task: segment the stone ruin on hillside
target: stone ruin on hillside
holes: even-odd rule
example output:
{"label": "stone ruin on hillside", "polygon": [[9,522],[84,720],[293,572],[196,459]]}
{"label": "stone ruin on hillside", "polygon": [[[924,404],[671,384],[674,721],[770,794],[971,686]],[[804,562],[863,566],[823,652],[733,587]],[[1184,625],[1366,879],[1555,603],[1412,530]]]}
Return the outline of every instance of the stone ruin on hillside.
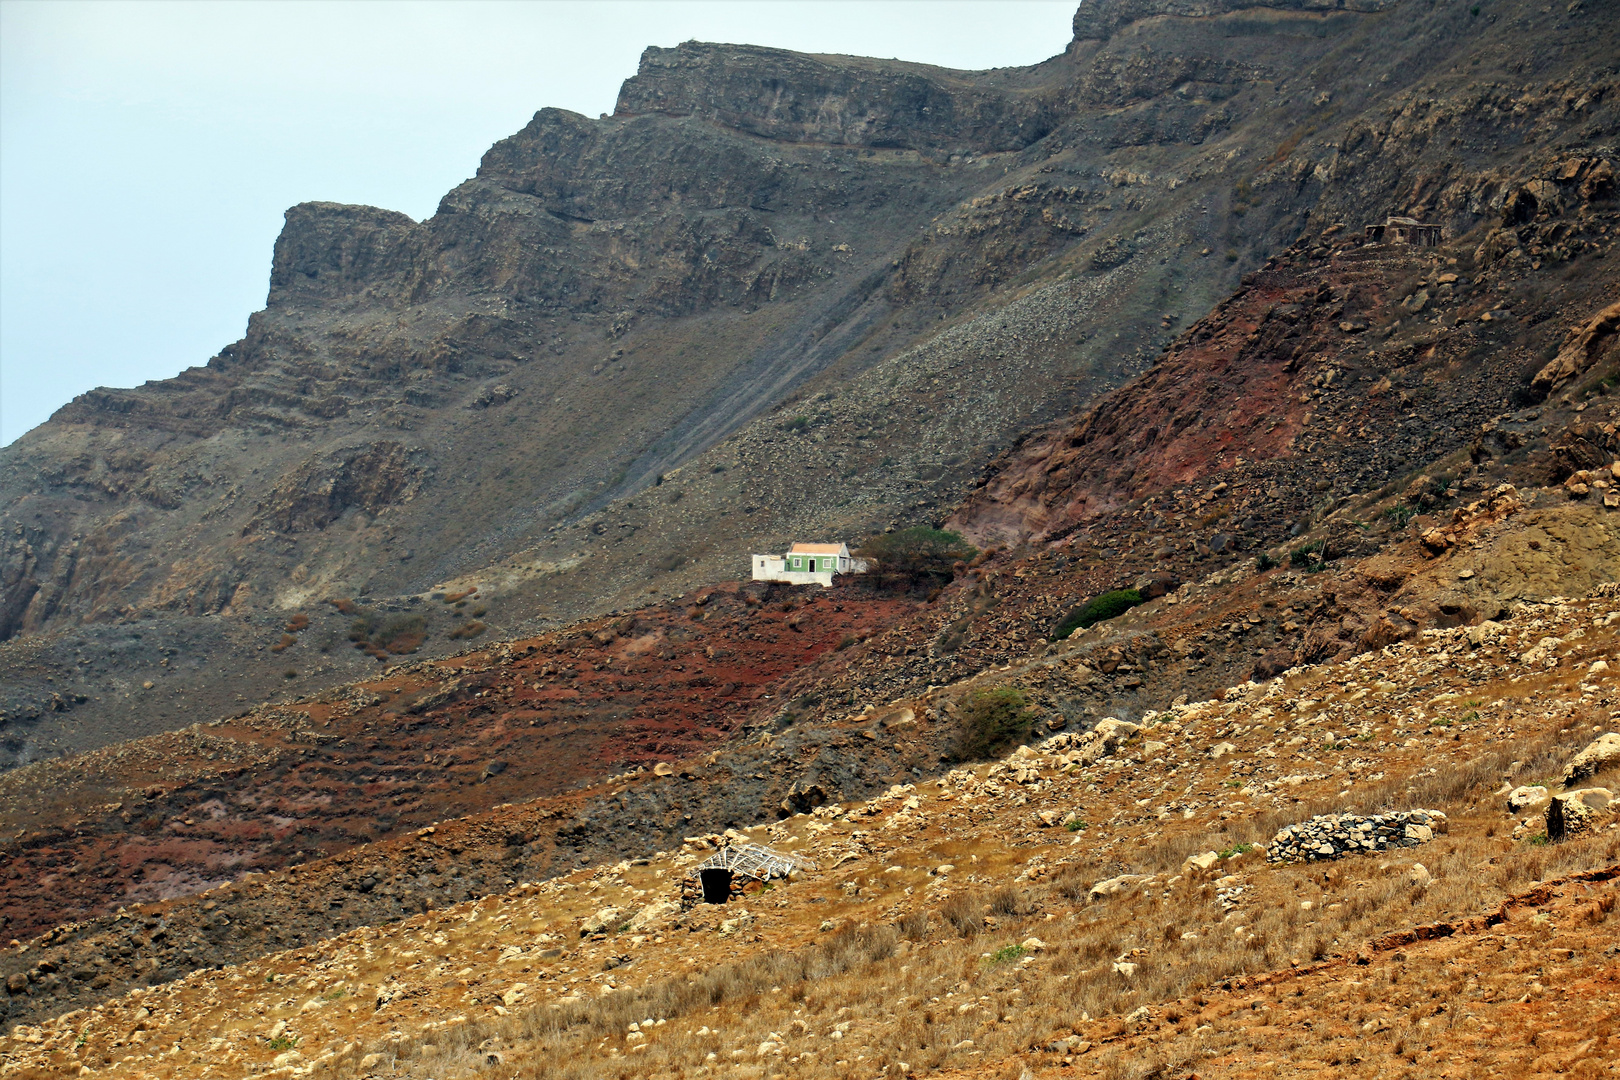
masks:
{"label": "stone ruin on hillside", "polygon": [[751,843],[727,845],[690,869],[682,883],[682,908],[690,907],[699,901],[712,904],[725,904],[749,879],[765,883],[773,879],[786,879],[796,871],[815,870],[816,864],[806,857]]}
{"label": "stone ruin on hillside", "polygon": [[1365,242],[1370,244],[1385,243],[1401,243],[1424,247],[1437,246],[1441,240],[1441,226],[1421,223],[1412,218],[1390,215],[1383,224],[1369,224],[1365,226]]}

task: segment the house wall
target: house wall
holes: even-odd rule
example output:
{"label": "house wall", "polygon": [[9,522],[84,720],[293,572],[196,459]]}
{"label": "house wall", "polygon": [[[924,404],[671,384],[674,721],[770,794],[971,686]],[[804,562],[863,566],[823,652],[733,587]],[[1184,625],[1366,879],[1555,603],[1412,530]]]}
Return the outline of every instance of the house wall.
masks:
{"label": "house wall", "polygon": [[867,561],[844,555],[768,555],[754,554],[752,558],[752,580],[771,580],[802,584],[818,584],[831,587],[835,573],[861,573],[867,569]]}

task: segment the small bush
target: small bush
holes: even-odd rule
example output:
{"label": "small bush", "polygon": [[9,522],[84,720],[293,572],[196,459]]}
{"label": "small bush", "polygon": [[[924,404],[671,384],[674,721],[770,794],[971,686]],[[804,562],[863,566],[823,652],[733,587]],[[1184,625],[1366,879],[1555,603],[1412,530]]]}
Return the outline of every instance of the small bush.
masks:
{"label": "small bush", "polygon": [[297,638],[293,635],[289,633],[284,633],[276,644],[271,647],[271,651],[275,653],[279,653],[285,650],[297,642]]}
{"label": "small bush", "polygon": [[788,432],[797,432],[808,428],[810,422],[808,417],[804,415],[797,415],[785,421],[781,425],[781,430]]}
{"label": "small bush", "polygon": [[989,962],[996,964],[1014,961],[1026,955],[1026,951],[1021,944],[1012,944],[995,951],[988,956]]}
{"label": "small bush", "polygon": [[487,628],[483,622],[476,620],[471,620],[450,632],[448,636],[451,640],[473,639],[484,633]]}
{"label": "small bush", "polygon": [[1261,553],[1256,560],[1256,566],[1258,571],[1265,572],[1275,568],[1279,565],[1276,559],[1268,553]]}
{"label": "small bush", "polygon": [[1397,504],[1388,508],[1383,512],[1395,528],[1404,528],[1418,512],[1416,508],[1406,504]]}
{"label": "small bush", "polygon": [[1219,858],[1224,859],[1230,858],[1236,855],[1244,854],[1254,850],[1254,845],[1250,843],[1240,843],[1223,850],[1218,853]]}
{"label": "small bush", "polygon": [[957,893],[947,899],[941,909],[941,914],[957,931],[963,937],[972,937],[982,929],[982,911],[977,901],[966,893]]}
{"label": "small bush", "polygon": [[1012,688],[1001,687],[975,691],[967,697],[959,708],[954,752],[958,761],[981,760],[996,756],[1025,739],[1031,730],[1034,717],[1027,698],[1022,692]]}
{"label": "small bush", "polygon": [[269,1046],[272,1051],[280,1052],[290,1050],[297,1046],[299,1039],[295,1037],[290,1037],[285,1035],[281,1035],[269,1041]]}
{"label": "small bush", "polygon": [[1016,890],[1008,886],[1003,886],[996,889],[991,895],[988,902],[989,909],[992,914],[1005,917],[1019,915],[1025,913],[1025,906],[1024,897]]}
{"label": "small bush", "polygon": [[1290,565],[1308,572],[1315,572],[1324,569],[1326,562],[1324,541],[1318,541],[1295,549],[1290,554]]}
{"label": "small bush", "polygon": [[1144,599],[1136,589],[1123,589],[1105,592],[1072,611],[1053,629],[1052,640],[1063,640],[1079,629],[1085,629],[1099,622],[1114,618],[1142,603]]}
{"label": "small bush", "polygon": [[414,653],[426,639],[426,621],[421,615],[403,614],[388,615],[373,634],[373,640],[380,646],[397,655]]}
{"label": "small bush", "polygon": [[1083,831],[1089,827],[1089,823],[1082,819],[1077,818],[1073,818],[1065,822],[1065,828],[1071,832],[1078,832]]}
{"label": "small bush", "polygon": [[297,633],[308,627],[310,621],[307,615],[299,613],[293,616],[287,623],[284,629],[289,633]]}

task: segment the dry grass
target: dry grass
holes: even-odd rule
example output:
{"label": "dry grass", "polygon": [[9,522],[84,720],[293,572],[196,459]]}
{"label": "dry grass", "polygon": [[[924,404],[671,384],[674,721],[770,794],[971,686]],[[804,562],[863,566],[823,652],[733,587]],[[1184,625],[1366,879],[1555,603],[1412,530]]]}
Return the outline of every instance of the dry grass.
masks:
{"label": "dry grass", "polygon": [[[895,926],[845,926],[823,944],[792,952],[769,952],[700,974],[561,1008],[539,1008],[491,1022],[473,1022],[421,1039],[380,1046],[407,1075],[449,1080],[481,1072],[494,1054],[515,1076],[586,1080],[701,1075],[705,1066],[732,1065],[726,1075],[751,1076],[754,1064],[813,1080],[848,1076],[857,1057],[862,1074],[973,1067],[1025,1051],[1084,1018],[1120,1017],[1141,1005],[1186,1002],[1229,985],[1232,979],[1352,953],[1386,932],[1489,910],[1533,882],[1613,863],[1620,855],[1620,836],[1612,832],[1556,846],[1508,845],[1465,817],[1453,834],[1421,849],[1321,864],[1251,868],[1252,891],[1228,913],[1209,881],[1185,877],[1172,886],[1084,905],[1067,899],[1063,882],[997,889],[987,896],[959,893],[942,905],[936,922],[923,909],[909,913]],[[1103,1075],[1144,1076],[1176,1062],[1136,1057],[1097,1061]],[[995,950],[1036,934],[1049,946],[1028,962],[997,962]],[[640,1051],[625,1036],[630,1022],[665,1019]],[[1406,869],[1421,858],[1435,879],[1427,889],[1412,885]],[[862,1018],[860,1037],[829,1038],[837,1023]],[[784,1043],[782,1058],[756,1052],[767,1041]],[[1606,919],[1614,905],[1593,904],[1589,919]],[[1002,913],[993,933],[983,927],[986,910]],[[1129,977],[1115,971],[1116,961],[1138,965]]]}
{"label": "dry grass", "polygon": [[[1043,882],[954,891],[933,909],[920,902],[889,926],[845,928],[826,943],[795,952],[770,952],[696,976],[560,1008],[543,1008],[385,1047],[406,1075],[448,1080],[481,1072],[495,1056],[514,1076],[579,1079],[714,1075],[825,1078],[954,1068],[970,1071],[1017,1055],[1088,1017],[1126,1029],[1120,1018],[1144,1004],[1187,1008],[1241,976],[1283,970],[1357,952],[1385,933],[1490,910],[1533,883],[1620,860],[1620,834],[1609,832],[1549,847],[1499,836],[1502,811],[1495,801],[1503,779],[1554,775],[1590,737],[1584,723],[1499,744],[1433,775],[1399,778],[1225,823],[1216,847],[1267,841],[1280,827],[1323,812],[1371,813],[1421,806],[1444,810],[1452,831],[1426,846],[1324,863],[1264,866],[1256,854],[1217,867],[1216,875],[1238,869],[1246,891],[1223,902],[1209,876],[1182,872],[1185,857],[1211,846],[1208,832],[1180,833],[1134,851],[1084,857]],[[1161,1076],[1187,1062],[1140,1052],[1092,1060],[1103,1076]],[[1152,887],[1092,902],[1090,884],[1125,871],[1156,876]],[[666,1020],[642,1042],[625,1038],[631,1021]],[[1047,948],[1026,960],[1011,945],[1037,935]],[[1408,871],[1421,860],[1433,878],[1427,888],[1413,883]],[[843,1039],[832,1038],[838,1023],[860,1021]],[[1587,917],[1607,920],[1613,897]]]}

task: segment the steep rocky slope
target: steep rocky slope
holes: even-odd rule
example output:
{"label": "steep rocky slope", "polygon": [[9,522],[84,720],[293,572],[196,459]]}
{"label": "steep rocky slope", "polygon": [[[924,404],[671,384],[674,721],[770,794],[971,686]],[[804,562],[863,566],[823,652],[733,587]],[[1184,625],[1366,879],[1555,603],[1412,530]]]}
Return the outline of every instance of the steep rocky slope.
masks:
{"label": "steep rocky slope", "polygon": [[[649,52],[612,118],[594,121],[549,109],[495,148],[425,223],[370,207],[296,206],[274,253],[269,303],[239,342],[173,381],[85,395],[2,455],[5,761],[12,764],[174,726],[187,715],[357,678],[363,659],[270,653],[285,619],[331,595],[402,604],[438,586],[483,585],[493,627],[512,634],[735,576],[745,551],[801,535],[858,535],[949,511],[992,452],[1130,376],[1253,268],[1303,234],[1412,209],[1460,236],[1513,216],[1515,228],[1602,195],[1600,182],[1525,176],[1520,154],[1550,162],[1565,145],[1598,153],[1613,131],[1613,24],[1592,10],[1358,4],[1344,10],[1102,3],[1081,10],[1065,54],[1028,70],[962,73],[897,63],[695,44]],[[444,627],[426,635],[423,656],[454,650]],[[1548,235],[1533,246],[1569,253],[1567,238]]]}
{"label": "steep rocky slope", "polygon": [[[681,848],[537,883],[186,979],[11,1033],[0,1049],[11,1075],[408,1076],[848,1076],[960,1070],[962,1075],[1014,1074],[1027,1065],[1109,1076],[1128,1055],[1146,1053],[1164,1066],[1248,1076],[1271,1060],[1336,1059],[1339,1072],[1371,1076],[1397,1067],[1574,1065],[1576,1075],[1602,1075],[1620,1049],[1600,1020],[1615,986],[1605,971],[1620,839],[1612,813],[1581,835],[1547,847],[1537,816],[1509,806],[1509,788],[1556,772],[1614,718],[1617,603],[1613,585],[1586,599],[1519,606],[1508,626],[1436,631],[1346,664],[1304,669],[1082,736],[1063,734],[1004,759],[725,836],[691,836]],[[715,845],[748,837],[808,858],[815,868],[720,908],[680,904],[680,880]],[[1306,863],[1283,861],[1275,830],[1325,811],[1367,813],[1421,807],[1427,824],[1383,850]],[[455,863],[467,836],[426,830],[411,842],[352,861],[348,871],[392,880],[407,867]],[[209,893],[213,911],[295,904],[300,883],[293,878]],[[50,936],[13,959],[31,963],[26,992],[52,993],[75,963]],[[109,934],[141,953],[174,924],[172,908],[132,909]],[[1275,1030],[1316,1003],[1335,1005],[1279,1045]],[[1564,1017],[1515,1006],[1560,994]],[[1515,1043],[1476,1037],[1507,1029],[1534,1036]],[[1582,784],[1613,783],[1612,767]]]}

